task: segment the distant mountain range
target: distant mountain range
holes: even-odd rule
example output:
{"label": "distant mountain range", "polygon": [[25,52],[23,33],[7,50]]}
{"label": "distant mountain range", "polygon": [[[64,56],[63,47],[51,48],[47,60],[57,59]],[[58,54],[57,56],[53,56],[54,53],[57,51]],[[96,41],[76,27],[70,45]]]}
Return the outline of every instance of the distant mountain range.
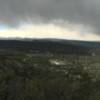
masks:
{"label": "distant mountain range", "polygon": [[0,42],[0,49],[11,50],[13,50],[25,52],[31,52],[46,53],[62,54],[77,54],[82,55],[89,54],[89,55],[93,53],[98,54],[100,54],[100,42],[95,42],[81,41],[71,40],[55,39],[31,39],[25,38],[27,39],[22,39],[18,38],[20,39],[1,39]]}

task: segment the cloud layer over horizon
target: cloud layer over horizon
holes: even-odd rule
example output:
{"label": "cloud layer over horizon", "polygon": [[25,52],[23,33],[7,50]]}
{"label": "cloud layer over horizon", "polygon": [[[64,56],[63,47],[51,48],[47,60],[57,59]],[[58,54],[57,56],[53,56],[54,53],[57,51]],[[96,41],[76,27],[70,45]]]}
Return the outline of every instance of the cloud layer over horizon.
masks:
{"label": "cloud layer over horizon", "polygon": [[[52,24],[65,30],[66,29],[72,29],[71,31],[77,26],[78,26],[75,31],[77,31],[77,35],[79,33],[84,35],[85,32],[85,36],[89,36],[92,34],[96,35],[98,38],[99,41],[100,39],[99,37],[100,33],[100,0],[0,0],[0,22],[1,26],[3,24],[7,25],[11,28],[16,29],[17,26],[18,28],[20,24],[27,23],[32,23],[32,24],[37,26],[37,24],[40,31],[40,26],[46,24],[44,25]],[[50,33],[54,36],[55,36],[56,33]],[[64,36],[67,36],[66,33],[65,31]],[[47,35],[49,36],[49,34],[47,31]],[[58,33],[59,37],[61,36]],[[81,29],[77,29],[80,28],[81,26]],[[25,35],[27,33],[26,31]],[[74,31],[73,34],[75,34]],[[50,27],[49,29],[51,30]],[[16,35],[18,34],[17,32]],[[14,32],[13,34],[15,34]],[[29,32],[28,34],[30,34]]]}

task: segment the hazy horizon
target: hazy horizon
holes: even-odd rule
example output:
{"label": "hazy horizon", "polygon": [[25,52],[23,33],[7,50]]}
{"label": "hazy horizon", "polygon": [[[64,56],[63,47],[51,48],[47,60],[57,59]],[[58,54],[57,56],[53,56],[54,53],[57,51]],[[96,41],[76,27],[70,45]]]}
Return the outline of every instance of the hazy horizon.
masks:
{"label": "hazy horizon", "polygon": [[95,41],[100,41],[100,27],[99,29],[100,23],[100,12],[99,14],[100,8],[100,1],[98,0],[74,0],[27,0],[29,1],[25,0],[0,0],[0,38],[44,38],[50,38],[65,39],[76,40]]}

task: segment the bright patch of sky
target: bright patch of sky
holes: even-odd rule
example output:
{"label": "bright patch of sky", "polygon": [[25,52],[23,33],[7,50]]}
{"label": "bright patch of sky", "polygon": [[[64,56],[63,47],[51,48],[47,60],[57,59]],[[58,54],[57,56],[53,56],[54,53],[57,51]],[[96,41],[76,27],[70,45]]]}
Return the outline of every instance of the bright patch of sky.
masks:
{"label": "bright patch of sky", "polygon": [[9,27],[8,25],[0,24],[0,31],[3,31],[10,28]]}
{"label": "bright patch of sky", "polygon": [[93,41],[99,41],[100,39],[100,35],[92,33],[91,34],[88,30],[84,29],[84,27],[78,25],[74,26],[73,24],[73,27],[69,26],[70,27],[61,27],[61,26],[50,23],[48,24],[33,24],[27,23],[29,24],[23,23],[25,24],[21,24],[17,27],[10,27],[6,25],[0,25],[0,37],[3,38],[51,38],[64,39],[79,40],[84,40],[88,41],[87,40],[91,41],[95,40]]}

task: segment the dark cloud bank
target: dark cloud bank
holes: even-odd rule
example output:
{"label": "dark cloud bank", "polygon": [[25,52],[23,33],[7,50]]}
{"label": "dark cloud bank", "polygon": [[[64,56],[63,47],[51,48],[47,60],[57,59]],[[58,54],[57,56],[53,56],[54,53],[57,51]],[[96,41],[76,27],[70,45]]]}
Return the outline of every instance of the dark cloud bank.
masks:
{"label": "dark cloud bank", "polygon": [[54,20],[61,19],[65,21],[69,21],[70,23],[79,24],[83,24],[83,25],[92,27],[95,31],[95,32],[99,34],[100,32],[100,0],[0,0],[0,20],[4,22],[2,23],[8,23],[10,25],[14,25],[20,21],[26,21],[26,19],[30,19],[34,20],[35,19],[36,23],[39,19],[40,20],[43,22],[52,22]]}

